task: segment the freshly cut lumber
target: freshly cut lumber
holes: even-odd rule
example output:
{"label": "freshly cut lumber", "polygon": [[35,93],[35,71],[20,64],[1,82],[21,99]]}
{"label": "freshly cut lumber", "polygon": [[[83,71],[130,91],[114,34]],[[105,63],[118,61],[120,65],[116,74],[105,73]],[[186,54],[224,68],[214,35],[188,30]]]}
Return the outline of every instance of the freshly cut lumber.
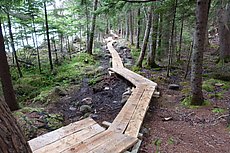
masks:
{"label": "freshly cut lumber", "polygon": [[135,89],[134,90],[124,106],[123,107],[122,109],[114,120],[111,125],[108,129],[109,130],[122,133],[126,130],[127,125],[128,125],[130,120],[133,115],[134,112],[138,105],[139,101],[141,98],[145,90],[145,86],[147,85],[143,85],[143,86],[138,87]]}
{"label": "freshly cut lumber", "polygon": [[33,139],[28,142],[32,150],[32,151],[36,151],[36,150],[41,148],[56,141],[74,133],[81,131],[84,129],[97,124],[94,120],[90,118],[86,118],[86,119],[73,123],[61,128],[43,135]]}
{"label": "freshly cut lumber", "polygon": [[104,131],[104,127],[103,129],[100,125],[97,124],[95,124],[91,126],[82,130],[67,136],[54,142],[43,147],[33,152],[34,153],[48,153],[46,152],[52,153],[56,153],[61,152],[67,148],[68,148],[77,143],[79,143],[88,139]]}
{"label": "freshly cut lumber", "polygon": [[133,137],[138,137],[139,132],[143,121],[146,113],[148,109],[148,107],[152,97],[155,90],[155,88],[153,87],[149,87],[147,86],[144,92],[134,113],[132,117],[131,118],[126,130],[125,129],[125,134],[126,134]]}
{"label": "freshly cut lumber", "polygon": [[62,152],[65,153],[112,153],[110,152],[118,153],[122,152],[126,150],[137,142],[139,140],[136,138],[130,137],[126,135],[123,134],[110,131],[107,130],[91,138],[76,144]]}

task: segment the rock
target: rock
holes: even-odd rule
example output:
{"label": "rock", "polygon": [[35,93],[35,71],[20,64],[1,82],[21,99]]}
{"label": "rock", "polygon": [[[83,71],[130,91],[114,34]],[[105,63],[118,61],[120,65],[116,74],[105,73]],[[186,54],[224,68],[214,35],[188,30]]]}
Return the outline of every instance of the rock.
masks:
{"label": "rock", "polygon": [[123,93],[123,95],[131,95],[132,92],[130,88],[127,88],[126,92]]}
{"label": "rock", "polygon": [[130,96],[131,95],[122,95],[121,105],[122,103],[122,105],[127,102],[127,101]]}
{"label": "rock", "polygon": [[54,88],[54,92],[58,95],[60,96],[64,96],[67,95],[67,92],[62,88],[58,86]]}
{"label": "rock", "polygon": [[83,118],[86,118],[91,116],[91,113],[85,113],[83,116]]}
{"label": "rock", "polygon": [[105,87],[104,90],[106,91],[111,89],[109,87]]}
{"label": "rock", "polygon": [[92,104],[92,98],[91,97],[87,97],[81,100],[83,101],[81,101],[83,104],[90,105]]}
{"label": "rock", "polygon": [[111,103],[115,104],[120,103],[118,101],[114,101]]}
{"label": "rock", "polygon": [[91,106],[87,105],[82,105],[80,108],[80,112],[84,113],[88,113],[91,112],[92,109]]}
{"label": "rock", "polygon": [[215,86],[220,87],[224,85],[225,84],[219,83],[215,83]]}
{"label": "rock", "polygon": [[99,73],[99,72],[103,72],[104,71],[104,67],[100,66],[99,66],[96,71]]}
{"label": "rock", "polygon": [[121,50],[128,49],[128,47],[124,46],[119,46],[120,51]]}
{"label": "rock", "polygon": [[76,111],[77,108],[72,106],[70,106],[69,110],[74,111]]}
{"label": "rock", "polygon": [[92,114],[89,116],[93,119],[98,119],[99,117],[99,115],[93,114]]}
{"label": "rock", "polygon": [[127,88],[127,91],[123,93],[122,97],[121,104],[123,104],[127,101],[130,96],[132,92],[130,88]]}
{"label": "rock", "polygon": [[169,83],[168,88],[173,90],[177,90],[181,87],[179,85],[175,84],[170,84]]}
{"label": "rock", "polygon": [[148,128],[142,127],[141,129],[141,133],[145,135],[149,135],[150,131]]}

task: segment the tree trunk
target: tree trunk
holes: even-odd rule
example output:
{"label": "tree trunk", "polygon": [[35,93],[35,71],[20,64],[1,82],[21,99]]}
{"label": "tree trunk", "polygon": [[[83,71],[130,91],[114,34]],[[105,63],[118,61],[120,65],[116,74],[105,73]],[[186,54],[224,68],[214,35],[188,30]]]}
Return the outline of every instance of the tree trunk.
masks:
{"label": "tree trunk", "polygon": [[86,1],[85,8],[86,22],[86,50],[88,47],[90,34],[89,33],[90,29],[89,28],[89,16],[88,5]]}
{"label": "tree trunk", "polygon": [[158,48],[161,48],[162,42],[162,33],[163,19],[163,15],[161,14],[159,14],[159,27],[158,34],[159,32],[158,39],[158,46],[157,44]]}
{"label": "tree trunk", "polygon": [[153,26],[152,25],[151,38],[150,51],[149,51],[147,63],[149,67],[150,66],[152,68],[158,67],[158,66],[155,61],[156,54],[157,44],[157,38],[158,24],[159,16],[158,14],[154,14],[153,17],[153,21],[154,23],[152,24]]}
{"label": "tree trunk", "polygon": [[91,28],[89,40],[87,47],[87,53],[92,55],[93,46],[94,36],[95,29],[96,25],[96,16],[97,16],[95,12],[96,12],[98,3],[98,0],[95,0],[94,3],[94,15],[93,13]]}
{"label": "tree trunk", "polygon": [[177,0],[175,0],[174,5],[173,20],[172,24],[171,37],[170,48],[168,54],[168,58],[167,73],[167,77],[171,76],[170,75],[170,70],[171,70],[170,68],[172,63],[173,55],[174,51],[175,53],[175,47],[174,34],[175,26],[176,12],[177,4]]}
{"label": "tree trunk", "polygon": [[202,105],[204,101],[202,90],[202,81],[203,61],[203,56],[205,41],[205,35],[207,26],[208,18],[208,14],[209,10],[210,0],[197,0],[196,11],[196,28],[194,42],[194,47],[192,55],[191,77],[191,83],[192,95],[191,104],[194,105]]}
{"label": "tree trunk", "polygon": [[[130,16],[126,15],[126,40],[129,41],[129,33],[130,35],[129,30],[130,32],[129,28],[130,30],[129,23],[129,17]],[[127,13],[128,15],[128,12]]]}
{"label": "tree trunk", "polygon": [[[0,132],[0,152],[3,153],[32,153],[32,152],[29,145],[28,144],[22,131],[10,111],[5,102],[1,101],[0,102],[0,123],[1,121],[0,127],[1,131]],[[2,66],[1,64],[0,66]]]}
{"label": "tree trunk", "polygon": [[139,49],[140,47],[140,39],[141,25],[141,18],[140,17],[141,13],[141,9],[139,8],[138,7],[137,16],[137,33],[136,40],[137,38],[136,43],[136,49]]}
{"label": "tree trunk", "polygon": [[20,77],[24,76],[22,74],[18,60],[17,54],[15,48],[13,35],[12,30],[11,21],[9,13],[7,13],[7,17],[9,29],[9,33],[11,40],[11,44],[12,52],[13,52],[16,64],[19,76]]}
{"label": "tree trunk", "polygon": [[141,52],[137,62],[137,66],[140,67],[142,67],[142,62],[143,62],[147,47],[150,33],[152,21],[153,7],[154,6],[150,6],[148,11],[148,15],[147,20],[149,21],[147,21],[145,33],[142,46],[141,48]]}
{"label": "tree trunk", "polygon": [[3,91],[4,96],[5,100],[9,107],[12,111],[19,109],[19,106],[16,100],[16,99],[12,83],[11,78],[11,77],[7,60],[5,49],[3,36],[2,32],[1,21],[0,22],[0,75]]}
{"label": "tree trunk", "polygon": [[134,36],[133,31],[133,13],[131,10],[129,13],[129,20],[130,30],[129,28],[130,32],[130,39],[131,45],[134,45],[133,34]]}
{"label": "tree trunk", "polygon": [[72,59],[71,54],[71,50],[70,46],[69,37],[67,36],[66,40],[67,38],[67,45],[66,43],[67,47],[67,48],[70,60]]}
{"label": "tree trunk", "polygon": [[34,16],[32,17],[33,27],[35,37],[36,47],[37,57],[39,72],[41,73],[42,72],[41,67],[40,54],[38,47],[38,42],[37,37],[35,24],[34,20]]}
{"label": "tree trunk", "polygon": [[46,6],[46,2],[44,2],[45,17],[46,32],[47,37],[48,49],[49,60],[50,66],[51,71],[53,71],[53,65],[52,58],[51,47],[50,43],[49,32],[48,19]]}
{"label": "tree trunk", "polygon": [[228,62],[230,61],[230,28],[229,30],[230,24],[230,6],[228,3],[227,7],[223,6],[218,10],[218,24],[219,28],[218,29],[219,35],[220,53],[220,60]]}
{"label": "tree trunk", "polygon": [[63,49],[63,37],[64,39],[63,34],[61,31],[60,36],[60,51],[62,55],[63,59],[65,59],[65,55]]}
{"label": "tree trunk", "polygon": [[179,48],[178,52],[177,61],[180,61],[181,59],[181,52],[182,46],[183,32],[184,24],[184,20],[182,17],[181,22],[180,34],[179,43]]}

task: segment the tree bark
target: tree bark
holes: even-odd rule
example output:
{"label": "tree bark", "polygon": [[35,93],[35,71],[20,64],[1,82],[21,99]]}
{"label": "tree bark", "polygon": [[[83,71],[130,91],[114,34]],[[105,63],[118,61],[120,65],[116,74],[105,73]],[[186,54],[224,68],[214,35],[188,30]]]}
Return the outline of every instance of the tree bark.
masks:
{"label": "tree bark", "polygon": [[196,11],[196,28],[194,42],[194,47],[192,55],[191,77],[191,83],[192,95],[191,104],[194,105],[202,105],[204,101],[202,89],[202,81],[203,61],[203,54],[205,47],[205,35],[207,26],[208,18],[208,14],[209,10],[210,0],[197,0]]}
{"label": "tree bark", "polygon": [[227,7],[222,5],[218,11],[218,29],[219,35],[220,53],[220,60],[228,62],[230,61],[230,28],[230,6],[228,3]]}
{"label": "tree bark", "polygon": [[12,111],[19,109],[19,106],[16,100],[15,94],[14,92],[13,85],[11,79],[10,71],[9,70],[9,66],[7,60],[5,49],[3,36],[2,32],[1,21],[0,22],[0,75],[3,91],[4,97],[7,104]]}
{"label": "tree bark", "polygon": [[37,58],[39,71],[41,73],[42,72],[41,67],[40,54],[38,47],[38,41],[37,37],[35,24],[34,17],[35,16],[32,16],[32,20],[33,24],[32,23],[33,27],[34,33],[36,45]]}
{"label": "tree bark", "polygon": [[152,67],[150,68],[154,68],[158,67],[158,66],[155,61],[156,54],[157,44],[157,38],[158,24],[159,16],[158,14],[154,14],[153,17],[153,21],[151,33],[151,38],[150,42],[151,42],[150,46],[150,50],[148,55],[147,62],[148,66]]}
{"label": "tree bark", "polygon": [[130,30],[129,28],[130,32],[130,39],[131,45],[134,45],[134,41],[133,36],[134,35],[133,32],[133,13],[131,10],[129,13],[129,20]]}
{"label": "tree bark", "polygon": [[[126,15],[126,40],[129,41],[129,33],[130,35],[129,30],[130,32],[129,28],[130,30],[129,23],[129,17],[130,16]],[[128,15],[128,12],[127,13]]]}
{"label": "tree bark", "polygon": [[49,30],[48,19],[46,6],[46,2],[44,2],[45,17],[46,32],[48,47],[48,52],[49,58],[50,68],[52,72],[53,70],[53,66],[52,57],[51,48],[49,34]]}
{"label": "tree bark", "polygon": [[148,12],[147,22],[146,27],[145,33],[142,46],[141,48],[141,52],[137,62],[137,66],[140,67],[142,67],[142,62],[143,62],[147,47],[150,33],[151,28],[152,20],[153,6],[150,6]]}
{"label": "tree bark", "polygon": [[136,43],[136,49],[139,49],[140,47],[140,39],[141,25],[141,16],[140,18],[141,13],[141,9],[139,8],[138,7],[137,16],[137,30]]}
{"label": "tree bark", "polygon": [[174,10],[172,25],[171,35],[170,48],[168,54],[168,58],[167,73],[167,77],[171,76],[170,75],[170,70],[172,69],[170,69],[172,62],[173,58],[173,54],[175,51],[175,44],[174,35],[175,31],[174,33],[175,27],[176,12],[177,4],[177,0],[174,1],[174,7],[173,5]]}
{"label": "tree bark", "polygon": [[181,20],[180,36],[179,41],[179,48],[178,52],[177,61],[180,61],[181,59],[181,51],[182,47],[183,35],[184,21],[183,17]]}
{"label": "tree bark", "polygon": [[96,12],[98,3],[98,0],[95,0],[94,3],[94,15],[93,13],[91,28],[89,40],[87,47],[87,53],[92,55],[93,46],[94,36],[95,29],[96,25],[96,16],[97,16],[95,12]]}
{"label": "tree bark", "polygon": [[[0,152],[3,153],[32,153],[31,149],[24,136],[22,131],[14,118],[6,104],[2,101],[0,101],[0,130]],[[0,66],[2,66],[1,64]]]}
{"label": "tree bark", "polygon": [[8,29],[9,27],[9,33],[11,41],[11,46],[12,50],[15,60],[19,76],[20,77],[22,77],[23,76],[21,71],[20,66],[19,64],[17,55],[14,43],[14,40],[12,30],[11,21],[9,13],[7,13],[8,27],[9,25]]}

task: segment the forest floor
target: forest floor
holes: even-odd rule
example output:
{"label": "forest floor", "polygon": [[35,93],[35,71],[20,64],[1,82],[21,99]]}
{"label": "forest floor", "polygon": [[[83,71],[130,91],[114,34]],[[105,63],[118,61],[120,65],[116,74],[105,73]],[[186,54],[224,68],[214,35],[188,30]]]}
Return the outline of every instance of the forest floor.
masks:
{"label": "forest floor", "polygon": [[[230,82],[218,80],[211,77],[211,73],[216,69],[216,64],[212,61],[216,60],[217,55],[213,54],[214,49],[205,52],[204,69],[204,96],[206,100],[206,105],[199,107],[191,106],[187,104],[190,92],[189,75],[186,80],[183,78],[186,67],[186,55],[182,56],[182,63],[177,63],[169,78],[166,77],[166,68],[150,69],[148,68],[138,69],[133,66],[135,62],[135,56],[140,53],[129,49],[125,39],[117,42],[116,48],[121,56],[125,66],[157,83],[161,94],[159,98],[153,98],[143,124],[141,131],[144,134],[142,144],[140,149],[140,153],[152,153],[159,152],[172,153],[170,152],[180,153],[184,152],[189,153],[199,152],[200,153],[214,153],[219,152],[224,153],[228,153],[230,149],[230,128],[227,127],[227,120],[230,96]],[[107,70],[110,66],[110,56],[108,51],[106,51],[106,47],[102,47],[103,53],[96,56],[100,63],[101,71],[94,79],[84,76],[81,85],[68,90],[68,93],[63,95],[54,103],[49,104],[42,110],[33,110],[26,114],[26,117],[31,119],[25,124],[19,120],[24,129],[28,139],[30,139],[53,130],[62,126],[79,120],[89,116],[96,120],[99,124],[103,121],[112,122],[124,104],[123,93],[128,91],[132,86],[131,84],[118,76],[114,75],[110,76]],[[169,84],[175,84],[179,85],[179,89],[175,90],[169,89]],[[53,127],[48,125],[50,122],[58,125]],[[41,107],[35,106],[32,107]]]}

